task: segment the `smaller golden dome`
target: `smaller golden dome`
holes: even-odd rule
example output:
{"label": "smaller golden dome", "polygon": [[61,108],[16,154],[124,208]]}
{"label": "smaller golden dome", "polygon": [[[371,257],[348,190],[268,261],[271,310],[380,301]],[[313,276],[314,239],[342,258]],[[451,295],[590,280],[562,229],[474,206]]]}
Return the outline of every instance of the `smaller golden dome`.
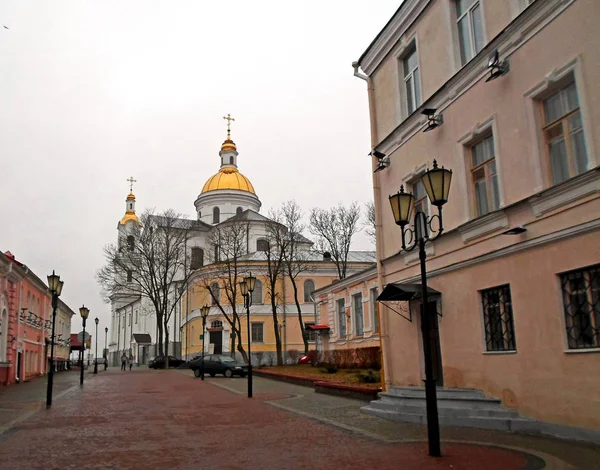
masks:
{"label": "smaller golden dome", "polygon": [[222,152],[229,151],[237,151],[236,145],[232,140],[228,138],[222,145],[221,150]]}
{"label": "smaller golden dome", "polygon": [[126,200],[130,201],[128,200],[135,200],[135,197],[133,193],[131,192],[130,192],[126,199]]}
{"label": "smaller golden dome", "polygon": [[139,225],[141,226],[141,224],[135,212],[131,211],[127,211],[126,213],[120,222],[121,226],[122,225],[126,224],[129,220],[134,221]]}

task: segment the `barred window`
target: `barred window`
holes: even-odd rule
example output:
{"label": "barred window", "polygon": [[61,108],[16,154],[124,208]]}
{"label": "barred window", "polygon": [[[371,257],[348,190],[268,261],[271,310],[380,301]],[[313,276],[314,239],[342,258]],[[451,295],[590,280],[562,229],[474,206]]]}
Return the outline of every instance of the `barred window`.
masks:
{"label": "barred window", "polygon": [[516,346],[514,331],[513,314],[511,297],[509,284],[481,291],[484,319],[487,351],[516,351]]}
{"label": "barred window", "polygon": [[561,274],[561,279],[568,345],[569,349],[594,348],[600,348],[600,264],[590,267]]}

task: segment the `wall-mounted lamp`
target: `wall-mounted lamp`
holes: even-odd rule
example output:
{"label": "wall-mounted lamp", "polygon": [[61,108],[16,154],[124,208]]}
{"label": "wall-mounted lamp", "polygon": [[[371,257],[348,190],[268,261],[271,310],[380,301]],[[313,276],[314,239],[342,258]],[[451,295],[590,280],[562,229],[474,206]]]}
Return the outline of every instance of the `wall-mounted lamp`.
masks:
{"label": "wall-mounted lamp", "polygon": [[427,116],[428,121],[426,127],[423,132],[427,132],[432,130],[440,126],[443,122],[443,114],[436,114],[437,109],[433,108],[425,108],[422,112],[423,115]]}
{"label": "wall-mounted lamp", "polygon": [[491,75],[485,80],[488,82],[496,79],[505,74],[509,71],[509,65],[508,60],[500,61],[499,56],[498,50],[495,50],[490,57],[488,61],[488,69]]}
{"label": "wall-mounted lamp", "polygon": [[377,166],[374,172],[378,172],[383,170],[389,167],[390,165],[390,161],[389,157],[385,154],[374,149],[368,154],[373,157],[377,158],[378,162]]}

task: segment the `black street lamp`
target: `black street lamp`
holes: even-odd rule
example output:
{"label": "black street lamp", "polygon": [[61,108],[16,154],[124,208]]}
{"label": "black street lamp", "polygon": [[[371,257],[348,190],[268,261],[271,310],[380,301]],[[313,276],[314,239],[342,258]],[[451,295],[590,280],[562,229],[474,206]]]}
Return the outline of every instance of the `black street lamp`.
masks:
{"label": "black street lamp", "polygon": [[104,356],[105,361],[104,363],[105,369],[103,370],[107,370],[108,356],[107,339],[108,327],[105,327],[105,341]]}
{"label": "black street lamp", "polygon": [[201,380],[204,380],[204,361],[205,341],[206,321],[210,311],[210,306],[206,305],[201,308],[202,326],[203,326],[202,335],[202,351],[201,374]]}
{"label": "black street lamp", "polygon": [[80,309],[79,308],[82,319],[83,328],[82,337],[81,363],[80,372],[80,386],[83,386],[84,380],[84,366],[85,344],[85,333],[86,321],[89,315],[89,309],[83,305]]}
{"label": "black street lamp", "polygon": [[251,335],[250,312],[250,307],[252,304],[252,293],[255,287],[256,279],[250,272],[249,276],[245,277],[243,281],[239,283],[241,293],[244,298],[244,303],[247,315],[248,355],[248,397],[252,398],[252,368],[251,345]]}
{"label": "black street lamp", "polygon": [[95,351],[94,368],[94,372],[92,373],[97,374],[98,372],[98,366],[97,368],[98,363],[97,361],[98,357],[97,353],[98,337],[98,328],[99,320],[96,316],[95,320],[96,330],[95,339],[94,344],[95,342]]}
{"label": "black street lamp", "polygon": [[[447,201],[453,171],[438,167],[437,162],[434,160],[432,169],[428,169],[421,179],[432,205],[438,206],[438,214],[430,217],[420,211],[416,212],[413,223],[413,228],[407,228],[414,208],[414,194],[404,192],[403,185],[397,194],[389,196],[390,203],[396,224],[400,226],[402,231],[402,249],[406,251],[412,251],[418,244],[421,273],[422,293],[422,329],[425,370],[425,385],[429,451],[429,456],[441,456],[439,424],[436,391],[436,380],[433,376],[433,361],[431,345],[431,326],[432,322],[431,313],[427,307],[427,294],[426,261],[425,243],[436,239],[443,233],[442,207]],[[432,228],[432,222],[437,219],[437,230]],[[407,243],[406,234],[411,235]]]}
{"label": "black street lamp", "polygon": [[61,294],[64,282],[60,280],[60,276],[56,275],[54,269],[52,274],[47,276],[49,289],[52,295],[52,306],[53,310],[52,317],[51,343],[50,364],[47,386],[47,408],[51,407],[52,403],[54,368],[54,354],[55,332],[55,322],[58,298]]}

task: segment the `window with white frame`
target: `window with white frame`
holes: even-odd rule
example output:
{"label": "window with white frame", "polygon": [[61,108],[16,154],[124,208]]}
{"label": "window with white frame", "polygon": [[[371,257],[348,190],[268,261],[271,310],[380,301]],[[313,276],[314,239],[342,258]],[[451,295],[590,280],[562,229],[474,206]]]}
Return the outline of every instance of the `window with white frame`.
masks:
{"label": "window with white frame", "polygon": [[211,303],[212,305],[216,305],[221,302],[220,301],[220,287],[218,283],[212,283],[210,287],[211,297]]}
{"label": "window with white frame", "polygon": [[252,304],[263,304],[263,287],[262,282],[258,279],[256,279],[254,289],[252,293]]}
{"label": "window with white frame", "polygon": [[338,299],[337,302],[338,329],[338,338],[345,338],[347,333],[345,307],[345,303],[344,299]]}
{"label": "window with white frame", "polygon": [[313,280],[307,279],[309,280],[305,280],[304,285],[304,303],[308,303],[313,301],[312,299],[312,295],[315,289],[315,285]]}
{"label": "window with white frame", "polygon": [[252,322],[251,325],[251,332],[252,342],[255,343],[263,343],[264,341],[264,324],[261,322]]}
{"label": "window with white frame", "polygon": [[463,66],[472,59],[477,53],[483,49],[484,45],[483,18],[479,0],[455,0],[458,33],[461,62]]}
{"label": "window with white frame", "polygon": [[571,82],[543,100],[544,134],[547,147],[552,183],[557,184],[586,171],[588,162],[582,119],[579,103],[577,89],[574,81]]}
{"label": "window with white frame", "polygon": [[498,178],[493,135],[490,135],[474,145],[470,149],[471,171],[472,183],[475,207],[477,216],[481,216],[496,210],[500,207],[500,199]]}
{"label": "window with white frame", "polygon": [[597,265],[560,274],[563,297],[563,304],[568,344],[569,349],[600,348],[600,265]]}
{"label": "window with white frame", "polygon": [[379,332],[379,318],[377,310],[377,298],[379,294],[378,291],[378,287],[375,287],[370,290],[370,296],[371,310],[373,319],[372,324],[373,325],[372,329],[373,333]]}
{"label": "window with white frame", "polygon": [[362,336],[364,333],[364,321],[363,312],[362,293],[359,293],[352,296],[353,303],[354,317],[354,332],[355,336]]}
{"label": "window with white frame", "polygon": [[402,62],[404,77],[406,99],[408,115],[412,113],[421,105],[421,93],[418,58],[416,46],[414,43],[410,48],[408,53],[404,55]]}

